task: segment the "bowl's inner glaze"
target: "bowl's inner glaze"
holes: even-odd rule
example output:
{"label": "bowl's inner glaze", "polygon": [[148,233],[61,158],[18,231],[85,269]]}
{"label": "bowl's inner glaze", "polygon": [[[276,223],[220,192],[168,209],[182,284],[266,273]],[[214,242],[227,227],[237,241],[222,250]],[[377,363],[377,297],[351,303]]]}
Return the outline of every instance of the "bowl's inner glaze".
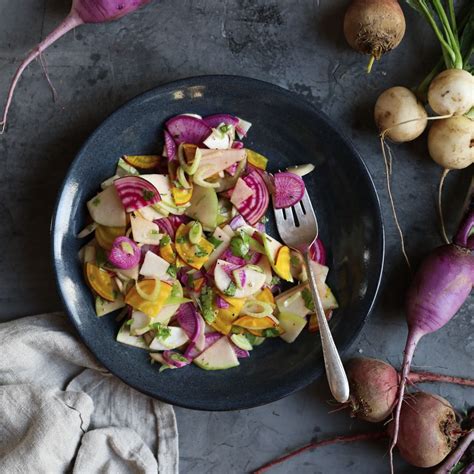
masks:
{"label": "bowl's inner glaze", "polygon": [[[178,370],[169,370],[159,374],[157,365],[150,365],[147,352],[117,343],[114,339],[119,326],[113,315],[96,318],[91,294],[84,280],[77,254],[84,242],[75,237],[86,223],[86,201],[98,191],[101,182],[113,174],[118,158],[124,154],[160,153],[162,149],[162,125],[167,118],[181,113],[190,112],[204,115],[225,112],[240,116],[253,123],[245,145],[269,157],[269,168],[272,172],[292,165],[313,162],[317,170],[305,178],[319,221],[320,235],[328,250],[329,282],[340,304],[330,323],[337,346],[341,351],[348,347],[361,328],[372,305],[378,288],[383,263],[384,241],[378,200],[368,172],[353,148],[311,105],[287,91],[262,82],[238,77],[211,76],[190,79],[159,87],[135,99],[121,108],[102,124],[82,148],[67,175],[53,220],[53,255],[59,286],[67,311],[84,341],[100,361],[112,372],[137,389],[176,405],[209,410],[224,410],[256,406],[278,399],[306,385],[322,373],[324,368],[319,337],[305,330],[295,343],[288,344],[278,339],[269,341],[252,351],[250,358],[242,360],[240,367],[225,371],[207,372],[193,366]],[[278,236],[270,221],[270,233]]]}

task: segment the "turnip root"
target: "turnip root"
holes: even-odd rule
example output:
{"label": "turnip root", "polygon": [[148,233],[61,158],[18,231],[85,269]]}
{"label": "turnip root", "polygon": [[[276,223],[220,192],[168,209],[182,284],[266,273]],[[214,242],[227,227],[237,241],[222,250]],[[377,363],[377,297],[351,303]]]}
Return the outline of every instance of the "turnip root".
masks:
{"label": "turnip root", "polygon": [[404,35],[406,26],[403,12],[397,0],[353,0],[346,11],[344,21],[344,34],[350,46],[357,51],[364,54],[369,54],[371,57],[368,68],[369,73],[375,59],[380,59],[382,55],[398,46]]}
{"label": "turnip root", "polygon": [[449,402],[443,398],[436,395],[420,392],[411,395],[409,401],[402,406],[399,428],[397,430],[393,421],[389,426],[389,432],[393,435],[396,430],[398,435],[396,444],[403,458],[413,466],[422,467],[432,467],[442,462],[456,445],[461,433],[461,428],[456,419],[455,413]]}
{"label": "turnip root", "polygon": [[399,143],[412,141],[421,135],[427,126],[427,113],[422,104],[418,100],[413,92],[405,87],[398,86],[387,89],[379,96],[376,102],[374,110],[374,119],[379,130],[383,135],[393,141]]}
{"label": "turnip root", "polygon": [[465,115],[474,105],[474,76],[469,72],[462,69],[448,69],[443,71],[434,78],[429,87],[428,92],[428,103],[435,113],[441,116],[450,115]]}
{"label": "turnip root", "polygon": [[395,404],[398,388],[398,373],[392,366],[380,360],[367,358],[354,358],[346,366],[347,374],[350,386],[350,397],[349,402],[351,409],[351,416],[370,422],[380,422],[388,418]]}
{"label": "turnip root", "polygon": [[429,153],[432,159],[441,166],[446,169],[462,169],[474,163],[474,122],[468,118],[463,116],[462,115],[435,121],[430,128],[428,136],[428,147]]}
{"label": "turnip root", "polygon": [[[391,465],[393,470],[393,449],[397,442],[399,429],[400,417],[406,383],[414,353],[418,343],[423,336],[436,331],[441,328],[452,319],[469,295],[474,284],[474,257],[468,248],[453,244],[448,244],[435,249],[423,262],[413,280],[407,295],[407,314],[408,334],[404,354],[397,404],[394,416],[393,438],[390,450]],[[468,217],[469,233],[474,229],[474,211],[470,211]]]}
{"label": "turnip root", "polygon": [[109,21],[120,18],[150,2],[152,0],[73,0],[71,9],[64,21],[28,54],[17,70],[10,86],[4,111],[2,120],[0,122],[0,134],[4,132],[6,127],[8,114],[17,84],[27,66],[34,60],[38,58],[50,46],[69,31],[80,25],[88,23],[97,23]]}

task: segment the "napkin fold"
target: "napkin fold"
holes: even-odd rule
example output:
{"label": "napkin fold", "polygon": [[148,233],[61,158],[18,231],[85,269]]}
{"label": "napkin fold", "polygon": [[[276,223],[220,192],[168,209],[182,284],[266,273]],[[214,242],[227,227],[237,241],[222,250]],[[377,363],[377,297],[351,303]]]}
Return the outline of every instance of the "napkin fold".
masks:
{"label": "napkin fold", "polygon": [[76,474],[113,473],[141,473],[178,474],[178,436],[175,415],[172,407],[142,394],[128,386],[112,375],[97,362],[92,355],[76,337],[65,315],[60,312],[28,317],[0,324],[0,471],[11,474],[40,473],[50,474],[68,472]]}

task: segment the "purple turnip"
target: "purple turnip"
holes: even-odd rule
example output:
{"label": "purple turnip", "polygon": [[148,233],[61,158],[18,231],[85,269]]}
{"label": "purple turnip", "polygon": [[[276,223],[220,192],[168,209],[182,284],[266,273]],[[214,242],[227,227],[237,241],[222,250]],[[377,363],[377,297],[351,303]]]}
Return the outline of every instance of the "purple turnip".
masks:
{"label": "purple turnip", "polygon": [[120,18],[136,10],[142,6],[150,2],[152,0],[73,0],[71,10],[63,22],[40,43],[34,47],[23,61],[17,70],[10,86],[4,111],[2,120],[0,123],[0,134],[4,132],[14,92],[17,86],[18,82],[27,66],[34,60],[38,58],[46,49],[72,29],[83,24],[92,23],[98,23],[110,21]]}
{"label": "purple turnip", "polygon": [[[441,328],[451,320],[463,304],[471,292],[474,281],[474,258],[468,245],[468,238],[474,227],[474,211],[470,211],[460,229],[467,238],[456,237],[457,244],[444,245],[434,250],[423,262],[410,286],[407,297],[407,314],[408,334],[404,354],[402,369],[402,374],[399,386],[397,405],[394,415],[393,430],[393,437],[390,452],[391,465],[393,470],[393,449],[397,443],[400,419],[406,383],[414,353],[418,343],[423,336],[436,331]],[[466,247],[462,243],[466,241]]]}

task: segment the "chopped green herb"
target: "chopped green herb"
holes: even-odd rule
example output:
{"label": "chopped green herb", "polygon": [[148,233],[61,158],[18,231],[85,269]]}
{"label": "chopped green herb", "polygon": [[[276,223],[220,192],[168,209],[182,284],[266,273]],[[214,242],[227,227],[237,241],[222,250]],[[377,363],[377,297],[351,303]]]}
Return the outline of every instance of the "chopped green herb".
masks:
{"label": "chopped green herb", "polygon": [[208,252],[201,247],[202,246],[196,245],[196,248],[195,253],[194,251],[196,257],[204,257],[208,256]]}
{"label": "chopped green herb", "polygon": [[214,236],[211,235],[207,240],[215,247],[218,247],[223,241],[220,240]]}
{"label": "chopped green herb", "polygon": [[273,276],[270,282],[270,285],[276,285],[280,283],[281,281],[281,279],[277,276]]}
{"label": "chopped green herb", "polygon": [[92,205],[96,207],[100,204],[101,201],[100,198],[96,197],[92,202]]}
{"label": "chopped green herb", "polygon": [[235,283],[234,282],[230,282],[230,283],[226,290],[224,290],[224,294],[228,296],[235,296],[236,290],[237,288]]}
{"label": "chopped green herb", "polygon": [[155,331],[155,337],[157,337],[161,339],[165,339],[169,337],[171,334],[171,329],[166,326],[160,323],[154,323],[150,325],[150,328]]}
{"label": "chopped green herb", "polygon": [[171,239],[169,235],[164,235],[160,241],[160,247],[164,247],[170,244],[171,243]]}
{"label": "chopped green herb", "polygon": [[183,296],[183,291],[181,286],[179,282],[176,282],[172,287],[171,294],[170,292],[170,297],[174,297],[179,296],[179,297]]}
{"label": "chopped green herb", "polygon": [[290,258],[290,263],[292,266],[296,266],[300,265],[301,262],[299,258],[294,255],[293,254]]}
{"label": "chopped green herb", "polygon": [[242,330],[244,329],[237,326],[232,326],[231,331],[232,334],[242,334],[244,330]]}
{"label": "chopped green herb", "polygon": [[124,324],[124,326],[129,326],[127,327],[131,326],[132,322],[133,324],[133,319],[131,319],[127,320]]}
{"label": "chopped green herb", "polygon": [[223,133],[227,133],[230,129],[230,125],[226,124],[225,124],[221,126],[220,125],[219,130]]}
{"label": "chopped green herb", "polygon": [[268,223],[269,219],[267,216],[263,216],[260,220],[261,223],[264,224]]}
{"label": "chopped green herb", "polygon": [[315,309],[315,308],[312,295],[309,289],[308,288],[304,288],[301,293],[306,308],[312,311],[316,310]]}
{"label": "chopped green herb", "polygon": [[162,364],[159,370],[159,374],[160,373],[168,369],[172,369],[171,368],[169,365],[163,364]]}
{"label": "chopped green herb", "polygon": [[231,251],[234,256],[239,257],[243,257],[249,253],[250,247],[249,243],[246,243],[242,237],[244,235],[243,233],[238,237],[236,236],[231,239],[230,246]]}
{"label": "chopped green herb", "polygon": [[199,300],[200,305],[202,314],[207,323],[211,323],[215,321],[216,317],[215,312],[213,308],[213,300],[214,296],[212,288],[207,285],[203,287]]}
{"label": "chopped green herb", "polygon": [[96,251],[96,262],[99,267],[100,267],[104,266],[107,262],[107,255],[104,249],[100,248],[97,248]]}
{"label": "chopped green herb", "polygon": [[263,330],[262,333],[263,336],[268,338],[273,337],[277,337],[280,335],[280,331],[276,328],[269,328]]}
{"label": "chopped green herb", "polygon": [[119,294],[119,293],[115,288],[113,291],[113,298],[116,299],[118,298]]}
{"label": "chopped green herb", "polygon": [[177,274],[177,269],[176,265],[172,264],[168,267],[167,272],[167,274],[171,276],[172,278],[176,278]]}
{"label": "chopped green herb", "polygon": [[151,229],[150,232],[151,235],[159,235],[159,231],[155,229]]}
{"label": "chopped green herb", "polygon": [[182,244],[186,243],[187,239],[187,237],[185,236],[181,236],[176,238],[176,243]]}
{"label": "chopped green herb", "polygon": [[142,194],[145,201],[151,201],[155,197],[155,193],[152,191],[145,189],[143,189]]}
{"label": "chopped green herb", "polygon": [[168,356],[172,359],[172,360],[182,362],[188,362],[188,359],[182,355],[178,353],[173,353]]}

